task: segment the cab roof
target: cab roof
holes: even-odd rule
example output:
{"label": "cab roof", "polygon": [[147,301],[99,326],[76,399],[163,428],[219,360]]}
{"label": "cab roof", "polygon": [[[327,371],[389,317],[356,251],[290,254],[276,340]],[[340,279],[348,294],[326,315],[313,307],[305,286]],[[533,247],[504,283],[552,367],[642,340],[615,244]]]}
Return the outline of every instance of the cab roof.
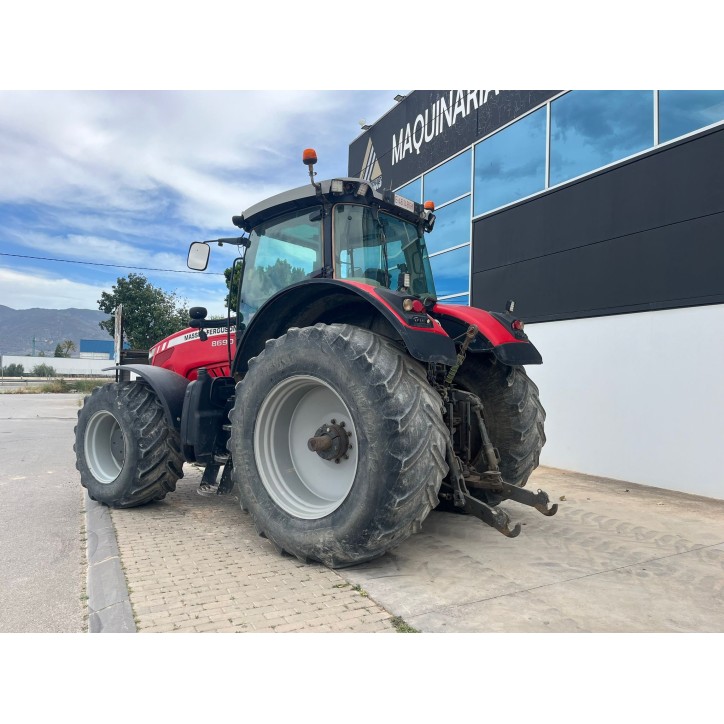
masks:
{"label": "cab roof", "polygon": [[[333,179],[341,182],[345,185],[345,193],[332,193],[332,178],[318,182],[321,188],[319,190],[310,183],[281,193],[268,198],[248,208],[241,217],[234,217],[234,224],[248,232],[258,225],[270,219],[297,209],[309,208],[310,206],[337,203],[358,203],[378,206],[399,216],[413,223],[420,223],[423,206],[414,202],[414,212],[400,207],[394,203],[394,193],[390,191],[376,191],[364,179],[348,177]],[[367,191],[362,196],[356,193],[361,184],[367,185]]]}

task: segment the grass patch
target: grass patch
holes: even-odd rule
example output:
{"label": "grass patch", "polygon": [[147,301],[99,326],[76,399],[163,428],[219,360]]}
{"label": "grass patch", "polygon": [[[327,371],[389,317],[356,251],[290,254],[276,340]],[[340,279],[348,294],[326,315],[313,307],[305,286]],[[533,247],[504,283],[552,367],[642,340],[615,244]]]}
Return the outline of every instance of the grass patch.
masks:
{"label": "grass patch", "polygon": [[358,584],[354,586],[353,587],[352,591],[353,590],[357,592],[362,596],[367,598],[369,594],[361,587],[362,586]]}
{"label": "grass patch", "polygon": [[42,384],[31,385],[4,393],[7,394],[29,394],[52,393],[80,393],[87,394],[91,392],[96,388],[112,382],[112,378],[94,379],[73,379],[67,380],[63,378],[56,378]]}
{"label": "grass patch", "polygon": [[69,383],[64,378],[59,378],[48,382],[38,386],[38,391],[44,393],[65,393],[70,392],[71,388]]}
{"label": "grass patch", "polygon": [[88,394],[97,388],[105,385],[113,380],[107,378],[101,379],[84,379],[66,380],[62,378],[41,386],[41,392],[72,392]]}
{"label": "grass patch", "polygon": [[400,617],[393,617],[390,622],[398,633],[420,633],[419,629],[416,629],[408,624]]}

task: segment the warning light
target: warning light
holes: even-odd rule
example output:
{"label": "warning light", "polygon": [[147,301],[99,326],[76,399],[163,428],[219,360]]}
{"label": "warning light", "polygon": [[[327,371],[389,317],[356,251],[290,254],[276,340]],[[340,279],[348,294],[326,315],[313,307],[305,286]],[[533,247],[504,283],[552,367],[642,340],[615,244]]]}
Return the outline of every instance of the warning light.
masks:
{"label": "warning light", "polygon": [[435,205],[433,201],[429,200],[424,203],[424,209],[430,211],[434,211],[435,209]]}
{"label": "warning light", "polygon": [[315,150],[311,148],[303,150],[303,162],[305,165],[312,166],[317,163],[317,155]]}

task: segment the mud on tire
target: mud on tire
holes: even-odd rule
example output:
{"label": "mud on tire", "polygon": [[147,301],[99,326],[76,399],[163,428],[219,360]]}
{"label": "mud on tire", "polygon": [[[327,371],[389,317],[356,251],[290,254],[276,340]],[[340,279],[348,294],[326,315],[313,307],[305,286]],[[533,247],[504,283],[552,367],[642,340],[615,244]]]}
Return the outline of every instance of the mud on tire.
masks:
{"label": "mud on tire", "polygon": [[[234,477],[239,488],[242,507],[250,512],[260,534],[268,537],[277,548],[305,560],[315,560],[336,568],[372,560],[414,533],[438,501],[437,494],[447,470],[445,459],[447,430],[443,422],[440,397],[429,384],[422,366],[383,337],[351,325],[320,325],[290,329],[286,335],[267,342],[264,352],[250,361],[248,373],[236,387],[236,405],[231,412],[232,431],[228,446],[234,460]],[[344,448],[338,462],[306,447],[308,439],[324,433],[325,427],[348,435],[349,449]]]}
{"label": "mud on tire", "polygon": [[183,476],[183,460],[178,433],[167,422],[163,407],[152,389],[142,381],[110,383],[96,389],[84,401],[75,430],[76,467],[80,473],[81,483],[92,499],[115,508],[133,507],[164,498],[167,493],[175,490],[177,480]]}

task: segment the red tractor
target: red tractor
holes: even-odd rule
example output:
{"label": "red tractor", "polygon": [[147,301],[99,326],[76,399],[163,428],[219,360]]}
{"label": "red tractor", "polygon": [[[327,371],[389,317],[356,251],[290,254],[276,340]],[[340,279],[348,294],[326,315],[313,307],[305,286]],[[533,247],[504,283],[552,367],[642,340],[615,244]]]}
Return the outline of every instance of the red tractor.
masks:
{"label": "red tractor", "polygon": [[[187,461],[205,466],[200,493],[226,494],[237,487],[242,507],[250,513],[258,530],[280,550],[336,568],[374,559],[413,534],[437,504],[474,514],[509,537],[520,533],[498,504],[509,499],[535,507],[547,516],[557,512],[544,491],[530,492],[523,487],[540,460],[545,413],[523,365],[543,362],[509,304],[505,314],[437,302],[424,236],[434,228],[434,207],[429,201],[424,207],[389,191],[377,192],[363,179],[345,178],[314,182],[316,155],[310,148],[303,154],[312,183],[262,201],[231,221],[244,232],[240,237],[215,241],[238,246],[229,299],[237,315],[224,321],[207,320],[204,308],[192,308],[190,328],[161,341],[151,351],[151,365],[119,365],[119,381],[98,389],[84,401],[76,429],[77,468],[91,498],[114,507],[130,507],[158,500],[173,491]],[[189,250],[189,267],[202,271],[207,266],[211,242],[194,242]]]}

